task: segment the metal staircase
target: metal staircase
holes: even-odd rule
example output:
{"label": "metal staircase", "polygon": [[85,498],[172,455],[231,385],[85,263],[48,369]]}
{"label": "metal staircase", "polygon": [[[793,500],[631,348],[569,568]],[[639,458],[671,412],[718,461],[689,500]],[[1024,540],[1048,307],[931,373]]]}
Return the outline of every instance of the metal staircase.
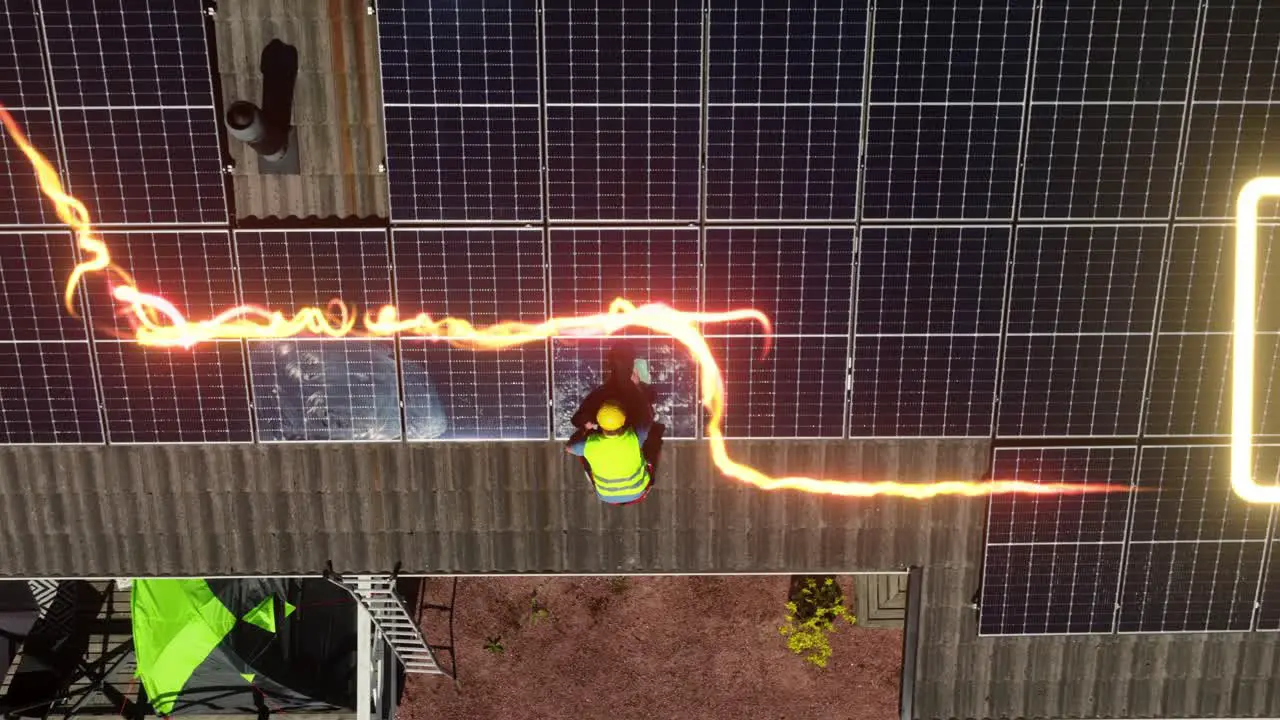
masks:
{"label": "metal staircase", "polygon": [[405,668],[406,673],[446,675],[437,662],[434,652],[406,607],[403,599],[395,589],[396,580],[394,575],[356,575],[343,577],[327,571],[326,578],[348,591],[369,613],[374,624]]}

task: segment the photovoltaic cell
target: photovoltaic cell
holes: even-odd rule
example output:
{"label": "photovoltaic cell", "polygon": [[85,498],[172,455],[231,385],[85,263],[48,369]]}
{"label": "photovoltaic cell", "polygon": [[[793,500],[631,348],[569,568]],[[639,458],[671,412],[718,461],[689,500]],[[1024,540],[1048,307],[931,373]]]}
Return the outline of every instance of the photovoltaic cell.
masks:
{"label": "photovoltaic cell", "polygon": [[481,351],[451,347],[443,343],[404,337],[401,346],[407,440],[450,439],[545,439],[549,438],[547,343],[543,341],[497,351]]}
{"label": "photovoltaic cell", "polygon": [[[1005,495],[992,497],[987,525],[987,543],[994,545],[1013,543],[1121,543],[1125,542],[1127,514],[1131,496],[1122,492],[1079,495]],[[1000,481],[1011,480],[1041,483],[1094,483],[1127,486],[1131,484],[1138,451],[1133,447],[1086,447],[1082,448],[997,448],[990,479]]]}
{"label": "photovoltaic cell", "polygon": [[1196,81],[1195,99],[1199,101],[1276,101],[1274,79],[1280,72],[1280,20],[1264,0],[1236,0],[1230,3],[1215,4],[1205,17]]}
{"label": "photovoltaic cell", "polygon": [[385,103],[426,105],[460,103],[538,104],[539,96],[537,30],[537,8],[534,2],[494,0],[450,6],[394,0],[377,4],[383,90]]}
{"label": "photovoltaic cell", "polygon": [[[696,365],[686,349],[673,339],[662,337],[634,337],[624,340],[634,349],[636,358],[648,361],[652,388],[655,394],[654,413],[657,421],[666,424],[666,438],[687,439],[697,437],[700,411]],[[618,339],[579,339],[558,338],[551,340],[552,364],[553,419],[556,440],[566,440],[572,432],[571,418],[587,395],[605,380],[605,356]]]}
{"label": "photovoltaic cell", "polygon": [[1173,184],[1178,158],[1178,144],[1183,111],[1181,104],[1137,105],[1065,104],[1061,105],[1032,105],[1028,133],[1020,215],[1029,219],[1044,218],[1085,220],[1118,218],[1166,220],[1174,190]]}
{"label": "photovoltaic cell", "polygon": [[[240,304],[230,232],[224,230],[185,230],[157,232],[105,232],[100,235],[111,253],[113,261],[133,277],[142,292],[160,296],[172,303],[191,321],[205,320]],[[85,276],[84,281],[97,340],[120,337],[111,333],[131,334],[133,315],[120,312],[127,309],[111,297],[111,291],[100,274]]]}
{"label": "photovoltaic cell", "polygon": [[1241,543],[1134,543],[1130,546],[1124,569],[1125,580],[1119,615],[1118,632],[1238,631],[1250,629],[1254,603],[1261,576],[1264,541]]}
{"label": "photovoltaic cell", "polygon": [[1269,544],[1269,549],[1262,590],[1260,594],[1256,623],[1256,629],[1273,631],[1280,630],[1280,551],[1280,540],[1272,540]]}
{"label": "photovoltaic cell", "polygon": [[[1166,436],[1229,435],[1231,398],[1231,335],[1220,334],[1162,334],[1158,336],[1153,370],[1147,399],[1146,434],[1150,436]],[[1271,401],[1280,389],[1280,336],[1270,334],[1257,336],[1255,342],[1254,399],[1254,430],[1257,434],[1280,435],[1280,404]]]}
{"label": "photovoltaic cell", "polygon": [[949,227],[931,228],[863,227],[858,255],[857,312],[855,331],[860,334],[904,333],[1000,333],[1003,299],[1010,244],[1009,227]]}
{"label": "photovoltaic cell", "polygon": [[1003,437],[1068,436],[1111,436],[1136,434],[1138,426],[1150,335],[1013,335],[1007,336],[998,423],[998,435]]}
{"label": "photovoltaic cell", "polygon": [[0,233],[0,341],[28,341],[39,340],[54,341],[87,340],[85,321],[68,313],[63,303],[65,285],[77,262],[71,236],[68,232],[15,231]]}
{"label": "photovoltaic cell", "polygon": [[849,434],[854,437],[889,437],[990,436],[996,385],[999,335],[899,335],[869,336],[859,335],[854,337],[850,402],[851,414]]}
{"label": "photovoltaic cell", "polygon": [[953,105],[943,106],[895,106],[871,106],[867,139],[864,217],[871,219],[1009,219],[1013,209],[1022,108],[1014,106]]}
{"label": "photovoltaic cell", "polygon": [[700,8],[695,4],[622,8],[606,7],[568,0],[548,2],[545,10],[547,103],[687,103],[696,107],[700,103],[702,26]]}
{"label": "photovoltaic cell", "polygon": [[709,106],[708,111],[706,191],[707,217],[714,220],[817,220],[850,221],[855,219],[860,113],[858,106],[783,106]]}
{"label": "photovoltaic cell", "polygon": [[34,0],[8,0],[0,10],[0,96],[11,110],[15,108],[50,108],[43,55],[39,39],[41,35],[38,10]]}
{"label": "photovoltaic cell", "polygon": [[1177,217],[1191,219],[1210,218],[1235,219],[1236,197],[1244,183],[1256,176],[1280,174],[1280,161],[1273,149],[1280,144],[1280,106],[1269,104],[1194,104],[1192,108],[1187,136],[1184,163],[1185,168],[1177,201]]}
{"label": "photovoltaic cell", "polygon": [[385,229],[368,230],[236,231],[235,240],[244,302],[290,313],[306,306],[324,307],[331,299],[340,298],[359,309],[373,309],[393,303],[391,262]]}
{"label": "photovoltaic cell", "polygon": [[253,438],[242,344],[238,341],[223,341],[200,344],[189,349],[144,347],[128,341],[105,340],[94,343],[101,382],[109,441],[113,443],[251,442]]}
{"label": "photovoltaic cell", "polygon": [[209,59],[205,39],[205,16],[196,0],[163,0],[159,2],[133,3],[123,0],[42,0],[44,24],[47,33],[56,95],[61,107],[213,106]]}
{"label": "photovoltaic cell", "polygon": [[[1235,228],[1227,225],[1177,225],[1174,230],[1160,328],[1162,332],[1172,333],[1231,332],[1234,297]],[[1280,332],[1280,264],[1280,254],[1273,251],[1276,246],[1276,225],[1260,224],[1258,228],[1258,254],[1256,262],[1258,311],[1255,319],[1257,332]]]}
{"label": "photovoltaic cell", "polygon": [[[44,225],[58,222],[52,206],[39,190],[36,172],[19,148],[6,137],[0,146],[0,226]],[[9,111],[20,125],[31,143],[47,157],[58,158],[58,149],[52,112],[48,110],[14,110]]]}
{"label": "photovoltaic cell", "polygon": [[[847,336],[849,317],[848,303],[852,287],[855,241],[853,228],[707,228],[706,235],[704,308],[708,313],[753,307],[768,316],[777,334],[828,335]],[[759,333],[763,330],[755,322],[708,326],[707,331],[714,334]]]}
{"label": "photovoltaic cell", "polygon": [[0,342],[0,444],[102,443],[103,435],[89,345],[85,342]]}
{"label": "photovoltaic cell", "polygon": [[392,231],[397,303],[404,317],[424,311],[434,318],[453,317],[465,319],[479,327],[504,321],[541,322],[546,318],[546,284],[543,271],[545,250],[542,231],[525,229],[459,229],[437,230],[396,228]]}
{"label": "photovoltaic cell", "polygon": [[898,2],[877,4],[874,25],[875,45],[872,64],[871,102],[911,103],[916,102],[1022,102],[1030,53],[1032,6],[1015,2],[984,2],[974,7],[934,7]]}
{"label": "photovoltaic cell", "polygon": [[[554,229],[550,231],[551,292],[551,311],[554,316],[594,314],[604,312],[615,298],[622,297],[637,305],[648,303],[662,303],[691,313],[698,309],[699,239],[697,229]],[[635,332],[650,333],[645,328]]]}
{"label": "photovoltaic cell", "polygon": [[863,69],[866,41],[866,9],[836,6],[817,8],[800,6],[776,7],[718,5],[710,10],[709,101],[713,104],[736,103],[786,103],[791,104],[828,103],[857,104],[861,102]]}
{"label": "photovoltaic cell", "polygon": [[784,337],[774,337],[769,355],[761,357],[766,344],[763,337],[708,337],[708,344],[724,376],[727,411],[722,428],[727,437],[841,437],[843,430],[848,337]]}
{"label": "photovoltaic cell", "polygon": [[389,196],[392,221],[479,221],[542,220],[538,107],[518,106],[386,106],[385,111]]}
{"label": "photovoltaic cell", "polygon": [[293,339],[289,340],[249,341],[249,358],[259,441],[265,442],[290,441],[394,441],[403,438],[400,404],[400,389],[394,340],[336,340]]}
{"label": "photovoltaic cell", "polygon": [[[1225,446],[1148,446],[1143,449],[1137,477],[1138,487],[1148,491],[1133,495],[1131,542],[1187,541],[1191,542],[1265,540],[1271,508],[1265,505],[1253,505],[1235,495],[1230,485],[1229,448]],[[1256,480],[1261,483],[1276,477],[1276,466],[1280,453],[1265,447],[1255,451]]]}
{"label": "photovoltaic cell", "polygon": [[1019,545],[988,546],[984,567],[979,628],[981,635],[1006,635],[1103,633],[1112,631],[1123,545],[1113,544]]}
{"label": "photovoltaic cell", "polygon": [[216,118],[210,108],[113,109],[63,110],[59,114],[67,159],[68,189],[86,203],[94,222],[118,224],[199,223],[225,223],[227,214]]}
{"label": "photovoltaic cell", "polygon": [[695,220],[698,216],[700,109],[697,105],[678,107],[589,106],[551,107],[547,109],[547,176],[551,218],[575,220]]}
{"label": "photovoltaic cell", "polygon": [[1094,226],[1020,227],[1015,244],[1008,326],[1011,333],[1148,333],[1153,330],[1161,275],[1166,227],[1153,226]]}
{"label": "photovoltaic cell", "polygon": [[1109,3],[1070,0],[1046,4],[1042,10],[1039,25],[1039,44],[1033,82],[1033,102],[1150,102],[1154,101],[1179,102],[1186,99],[1197,23],[1196,4],[1172,3],[1162,0],[1125,0]]}

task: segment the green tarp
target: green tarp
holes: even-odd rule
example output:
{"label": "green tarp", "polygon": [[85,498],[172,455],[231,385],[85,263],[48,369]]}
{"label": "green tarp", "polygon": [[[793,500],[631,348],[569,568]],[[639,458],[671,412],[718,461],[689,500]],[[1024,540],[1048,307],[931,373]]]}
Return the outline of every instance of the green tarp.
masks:
{"label": "green tarp", "polygon": [[236,618],[213,593],[204,580],[135,580],[132,585],[131,602],[132,621],[138,676],[156,712],[169,714],[178,696],[196,670],[234,627]]}

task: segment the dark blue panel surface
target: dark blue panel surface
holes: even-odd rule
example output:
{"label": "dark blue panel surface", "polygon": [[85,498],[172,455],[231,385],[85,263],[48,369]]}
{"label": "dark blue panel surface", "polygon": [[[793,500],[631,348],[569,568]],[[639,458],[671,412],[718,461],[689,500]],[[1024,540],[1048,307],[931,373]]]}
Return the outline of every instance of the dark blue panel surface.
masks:
{"label": "dark blue panel surface", "polygon": [[855,220],[860,112],[858,106],[708,107],[706,215],[713,220],[820,220],[847,221]]}
{"label": "dark blue panel surface", "polygon": [[464,319],[480,327],[504,321],[541,322],[546,318],[546,294],[544,272],[544,243],[542,230],[503,229],[419,230],[398,228],[392,230],[395,263],[397,303],[405,317],[425,312],[433,318],[454,317]]}
{"label": "dark blue panel surface", "polygon": [[49,443],[101,443],[103,439],[90,349],[86,342],[0,342],[0,444]]}
{"label": "dark blue panel surface", "polygon": [[1091,104],[1087,105],[1040,105],[1032,107],[1027,142],[1021,206],[1021,217],[1086,220],[1116,218],[1166,220],[1173,195],[1183,108],[1181,104],[1115,105]]}
{"label": "dark blue panel surface", "polygon": [[1183,174],[1177,201],[1176,213],[1179,218],[1211,218],[1234,219],[1236,210],[1236,198],[1242,185],[1256,176],[1280,174],[1280,116],[1280,106],[1269,104],[1197,104],[1192,106],[1186,145]]}
{"label": "dark blue panel surface", "polygon": [[[1176,225],[1174,231],[1160,325],[1161,332],[1231,332],[1234,294],[1235,231],[1233,225]],[[1260,224],[1258,228],[1258,250],[1255,268],[1258,280],[1256,330],[1260,332],[1280,332],[1280,250],[1275,250],[1279,237],[1274,224]]]}
{"label": "dark blue panel surface", "polygon": [[[854,260],[855,232],[853,228],[710,228],[706,231],[705,288],[704,308],[709,312],[754,308],[764,313],[773,322],[773,331],[778,334],[847,335]],[[708,326],[707,331],[714,334],[759,333],[763,330],[757,323],[743,322],[730,325]]]}
{"label": "dark blue panel surface", "polygon": [[1196,78],[1195,100],[1210,101],[1241,101],[1274,102],[1277,98],[1275,79],[1280,72],[1280,17],[1276,16],[1275,7],[1265,0],[1232,0],[1232,2],[1210,3],[1206,7]]}
{"label": "dark blue panel surface", "polygon": [[888,335],[884,336],[854,336],[850,434],[855,437],[966,436],[990,436],[995,397],[999,336]]}
{"label": "dark blue panel surface", "polygon": [[1000,333],[1011,230],[1005,227],[864,228],[858,253],[857,310],[855,332],[869,334],[892,333]]}
{"label": "dark blue panel surface", "polygon": [[1010,290],[1008,331],[1022,333],[1098,333],[1152,332],[1154,326],[1164,253],[1165,226],[1113,226],[1037,227],[1019,227],[1015,243],[1013,279]]}
{"label": "dark blue panel surface", "polygon": [[700,111],[698,107],[551,107],[547,111],[549,213],[553,219],[592,220],[696,220],[698,216]]}
{"label": "dark blue panel surface", "polygon": [[450,347],[443,343],[405,337],[401,343],[407,440],[452,439],[513,439],[544,440],[549,437],[547,342],[542,341],[498,351],[478,351]]}
{"label": "dark blue panel surface", "polygon": [[700,101],[701,77],[702,15],[698,4],[669,2],[649,3],[642,7],[617,7],[560,0],[547,2],[544,17],[548,103],[688,103],[696,106]]}
{"label": "dark blue panel surface", "polygon": [[[1012,543],[1063,543],[1124,542],[1130,495],[1118,493],[1079,495],[992,495],[987,526],[987,542],[991,544]],[[1095,483],[1127,486],[1132,483],[1137,455],[1136,447],[1091,447],[1087,448],[997,448],[990,479],[998,481],[1022,481],[1040,483]]]}
{"label": "dark blue panel surface", "polygon": [[[1228,435],[1231,430],[1231,336],[1227,334],[1161,334],[1158,338],[1148,398],[1146,435]],[[1280,402],[1276,402],[1280,388],[1280,336],[1270,334],[1256,336],[1254,360],[1254,433],[1280,436]]]}
{"label": "dark blue panel surface", "polygon": [[394,340],[291,340],[249,341],[249,355],[259,441],[393,441],[402,438],[399,378]]}
{"label": "dark blue panel surface", "polygon": [[775,337],[768,356],[761,357],[765,345],[763,337],[708,337],[708,343],[724,376],[727,408],[722,430],[727,437],[841,437],[843,430],[848,337],[788,337]]}
{"label": "dark blue panel surface", "polygon": [[1257,630],[1280,630],[1280,540],[1274,540],[1269,543],[1268,557],[1260,599],[1260,606],[1257,613],[1256,626]]}
{"label": "dark blue panel surface", "polygon": [[1105,633],[1112,630],[1115,604],[1120,580],[1120,569],[1123,544],[1019,545],[988,546],[986,553],[980,607],[979,632],[984,635],[1030,634]]}
{"label": "dark blue panel surface", "polygon": [[538,85],[537,3],[530,0],[487,0],[465,4],[419,3],[404,0],[377,3],[378,26],[384,101],[393,104],[440,104],[463,103],[536,104],[539,98]]}
{"label": "dark blue panel surface", "polygon": [[[615,298],[622,297],[637,305],[648,303],[662,303],[686,312],[695,312],[699,308],[698,285],[699,235],[697,229],[554,229],[550,230],[551,280],[551,315],[590,315],[604,312]],[[651,334],[652,330],[636,329],[640,333]]]}
{"label": "dark blue panel surface", "polygon": [[40,41],[40,27],[38,9],[34,0],[6,0],[0,25],[0,97],[9,108],[46,108],[50,106],[45,70],[45,62]]}
{"label": "dark blue panel surface", "polygon": [[63,303],[65,285],[77,261],[71,235],[66,232],[24,231],[0,234],[0,341],[49,340],[53,341],[86,340],[86,329],[83,319],[70,315]]}
{"label": "dark blue panel surface", "polygon": [[185,223],[226,223],[227,210],[216,117],[211,107],[186,109],[108,110],[62,110],[59,114],[66,151],[70,191],[86,203],[94,222],[121,224]]}
{"label": "dark blue panel surface", "polygon": [[537,107],[407,107],[386,106],[387,167],[392,221],[469,221],[541,220],[542,214],[539,137],[539,115]]}
{"label": "dark blue panel surface", "polygon": [[1006,343],[997,434],[1004,437],[1031,436],[1110,436],[1135,434],[1138,428],[1150,335],[1009,335]]}
{"label": "dark blue panel surface", "polygon": [[[110,250],[113,261],[131,274],[142,292],[160,296],[174,304],[188,320],[200,321],[241,304],[230,233],[225,230],[185,230],[177,232],[107,232],[100,235]],[[131,315],[121,314],[127,308],[114,300],[102,274],[92,274],[84,278],[96,339],[103,340],[132,334]]]}
{"label": "dark blue panel surface", "polygon": [[1033,100],[1039,102],[1108,101],[1112,102],[1149,101],[1177,102],[1186,99],[1196,31],[1197,9],[1195,3],[1180,3],[1167,0],[1121,0],[1101,4],[1087,0],[1047,3],[1042,10],[1039,25],[1039,44],[1035,69]]}
{"label": "dark blue panel surface", "polygon": [[1254,602],[1261,578],[1264,541],[1238,543],[1131,543],[1124,568],[1124,581],[1117,631],[1122,632],[1237,631],[1250,629]]}
{"label": "dark blue panel surface", "polygon": [[48,39],[56,95],[61,107],[106,106],[116,107],[213,105],[209,56],[206,48],[204,7],[199,0],[148,0],[144,3],[127,0],[42,0],[44,24]]}
{"label": "dark blue panel surface", "polygon": [[236,231],[235,240],[244,302],[290,313],[306,306],[324,307],[331,299],[340,298],[360,310],[375,310],[384,305],[393,304],[391,263],[386,230],[370,230]]}
{"label": "dark blue panel surface", "polygon": [[712,104],[731,103],[832,103],[857,104],[861,102],[866,40],[866,8],[831,4],[825,7],[740,5],[718,0],[710,9],[709,99]]}
{"label": "dark blue panel surface", "polygon": [[[0,139],[0,226],[53,224],[59,222],[51,203],[40,191],[36,171],[15,143],[6,136]],[[10,110],[11,114],[18,123],[33,146],[47,158],[56,163],[59,156],[52,110]]]}
{"label": "dark blue panel surface", "polygon": [[1002,2],[982,2],[948,7],[902,2],[877,4],[874,19],[875,44],[871,78],[871,102],[1023,102],[1030,53],[1033,6],[1027,3],[1007,0]]}
{"label": "dark blue panel surface", "polygon": [[94,344],[101,379],[109,440],[113,443],[201,442],[251,442],[253,438],[242,342],[237,341],[205,343],[189,349],[169,349],[146,347],[123,341],[99,341]]}
{"label": "dark blue panel surface", "polygon": [[[666,438],[693,438],[697,436],[700,413],[697,366],[687,350],[675,340],[667,337],[632,337],[625,340],[635,350],[635,356],[648,362],[652,385],[655,393],[654,413],[657,421],[666,424]],[[567,439],[572,431],[570,419],[588,393],[602,383],[605,377],[605,359],[610,347],[617,343],[617,339],[576,339],[559,338],[552,340],[553,428],[557,439]]]}
{"label": "dark blue panel surface", "polygon": [[[1266,538],[1270,509],[1267,505],[1252,505],[1236,495],[1231,488],[1229,450],[1227,446],[1204,446],[1184,447],[1149,446],[1142,449],[1136,484],[1146,491],[1134,495],[1131,537],[1132,541],[1227,541],[1262,540]],[[1255,481],[1271,484],[1277,477],[1277,462],[1280,456],[1274,449],[1255,450]]]}
{"label": "dark blue panel surface", "polygon": [[955,105],[951,106],[871,106],[866,154],[865,205],[864,216],[869,219],[1009,219],[1012,214],[1023,109],[1016,106]]}

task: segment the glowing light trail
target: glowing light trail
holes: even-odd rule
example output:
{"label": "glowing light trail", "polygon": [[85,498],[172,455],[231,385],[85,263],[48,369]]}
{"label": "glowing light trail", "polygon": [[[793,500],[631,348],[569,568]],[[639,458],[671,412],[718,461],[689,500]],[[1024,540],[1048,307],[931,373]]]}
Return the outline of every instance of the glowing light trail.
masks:
{"label": "glowing light trail", "polygon": [[1254,391],[1256,286],[1258,204],[1265,197],[1280,197],[1280,177],[1259,177],[1248,182],[1241,190],[1237,199],[1233,336],[1231,457],[1230,468],[1232,488],[1239,497],[1253,503],[1280,503],[1280,485],[1259,485],[1253,476]]}
{"label": "glowing light trail", "polygon": [[141,291],[130,274],[112,262],[109,249],[94,231],[84,204],[63,189],[56,168],[32,145],[10,114],[0,105],[0,121],[34,167],[43,193],[53,202],[59,219],[76,233],[78,245],[86,257],[69,275],[64,298],[68,310],[75,314],[75,294],[80,281],[90,273],[107,273],[112,296],[130,318],[139,345],[188,348],[210,340],[284,338],[307,334],[329,337],[410,335],[433,338],[474,350],[498,350],[557,336],[610,336],[628,327],[639,327],[674,338],[687,348],[699,366],[703,405],[709,414],[706,431],[715,464],[725,475],[766,490],[791,489],[809,493],[863,497],[888,495],[922,499],[942,495],[980,496],[1016,493],[1044,495],[1129,492],[1129,486],[1086,483],[1041,483],[1013,480],[994,480],[986,482],[951,481],[920,483],[823,479],[799,476],[773,477],[729,457],[721,428],[726,408],[723,376],[698,325],[751,320],[764,327],[767,353],[772,324],[764,314],[754,309],[711,313],[689,313],[660,304],[637,306],[621,298],[614,300],[606,313],[574,317],[553,317],[541,323],[501,322],[481,329],[457,317],[436,319],[424,313],[403,319],[394,306],[384,306],[358,320],[355,311],[341,299],[332,300],[326,308],[304,307],[292,315],[248,305],[232,308],[206,320],[190,320],[168,299]]}

